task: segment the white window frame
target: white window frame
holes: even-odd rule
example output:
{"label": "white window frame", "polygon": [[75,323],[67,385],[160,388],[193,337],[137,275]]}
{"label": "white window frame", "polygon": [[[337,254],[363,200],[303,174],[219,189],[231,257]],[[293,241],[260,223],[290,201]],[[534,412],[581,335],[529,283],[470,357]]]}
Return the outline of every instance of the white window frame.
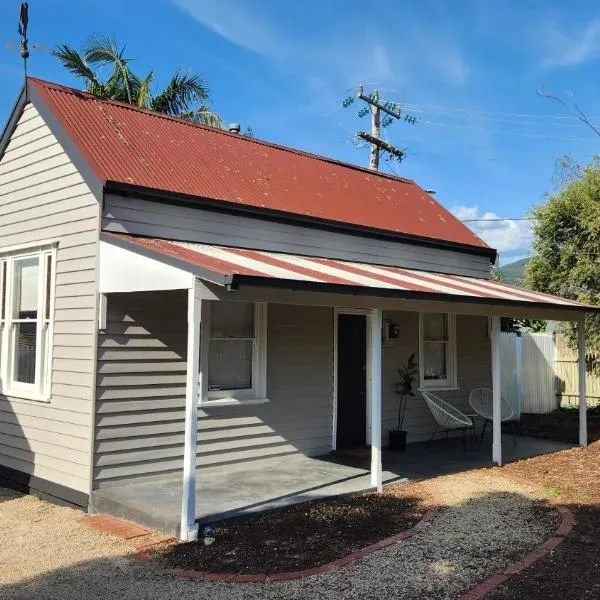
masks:
{"label": "white window frame", "polygon": [[[10,252],[0,253],[0,393],[11,398],[48,402],[50,398],[52,346],[53,341],[56,268],[56,244],[46,245],[25,246],[18,248],[10,248]],[[37,317],[36,328],[36,351],[35,382],[31,384],[15,381],[14,375],[15,363],[15,325],[24,321],[13,317],[14,301],[14,261],[30,257],[38,257],[39,264]],[[49,292],[47,294],[47,266],[48,257],[51,261],[50,265]],[[6,290],[2,296],[2,289]]]}
{"label": "white window frame", "polygon": [[[445,313],[441,310],[439,313],[429,312],[425,313],[423,312],[419,313],[419,360],[420,390],[436,390],[440,391],[457,389],[457,362],[456,339],[456,316],[451,313]],[[447,353],[446,352],[447,363],[446,367],[447,379],[431,380],[425,379],[424,372],[424,345],[429,342],[424,341],[424,318],[426,314],[445,314],[448,321],[448,330]]]}
{"label": "white window frame", "polygon": [[200,397],[199,401],[200,405],[208,405],[212,406],[244,404],[256,404],[268,402],[267,391],[267,303],[261,302],[254,302],[254,333],[252,359],[252,388],[227,390],[208,390],[208,362],[211,337],[211,303],[216,301],[204,301],[202,308],[201,339],[201,373],[206,373],[205,377],[201,376],[199,391]]}

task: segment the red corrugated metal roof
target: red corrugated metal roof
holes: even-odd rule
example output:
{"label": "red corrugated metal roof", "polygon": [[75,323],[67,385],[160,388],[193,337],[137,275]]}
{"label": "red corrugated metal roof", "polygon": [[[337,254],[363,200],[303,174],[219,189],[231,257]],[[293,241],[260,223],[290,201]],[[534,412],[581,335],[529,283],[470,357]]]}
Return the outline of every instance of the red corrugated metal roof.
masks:
{"label": "red corrugated metal roof", "polygon": [[29,77],[29,82],[58,120],[103,184],[110,181],[278,211],[370,228],[483,248],[488,246],[469,229],[414,182],[382,174],[332,160],[212,128],[190,123],[113,101],[102,101],[79,91]]}
{"label": "red corrugated metal roof", "polygon": [[149,250],[157,255],[167,257],[190,266],[190,271],[194,273],[194,268],[222,277],[221,283],[230,282],[241,276],[246,283],[274,280],[285,280],[292,287],[297,282],[312,284],[332,284],[336,285],[395,292],[399,296],[416,296],[424,299],[442,297],[468,302],[488,303],[492,305],[499,303],[526,306],[532,304],[543,307],[599,312],[600,307],[588,305],[575,301],[486,279],[477,279],[453,275],[420,271],[396,267],[262,251],[142,237],[111,233],[107,235],[107,240],[120,240],[134,248]]}

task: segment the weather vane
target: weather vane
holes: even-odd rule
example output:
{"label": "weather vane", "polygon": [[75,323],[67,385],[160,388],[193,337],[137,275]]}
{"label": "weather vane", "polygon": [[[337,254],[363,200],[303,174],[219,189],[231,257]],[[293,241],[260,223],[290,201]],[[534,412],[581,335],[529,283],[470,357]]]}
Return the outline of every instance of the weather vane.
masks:
{"label": "weather vane", "polygon": [[27,75],[27,61],[29,54],[27,32],[29,16],[28,15],[28,2],[22,2],[20,8],[20,13],[18,31],[21,37],[21,55],[24,61],[24,68],[25,78]]}

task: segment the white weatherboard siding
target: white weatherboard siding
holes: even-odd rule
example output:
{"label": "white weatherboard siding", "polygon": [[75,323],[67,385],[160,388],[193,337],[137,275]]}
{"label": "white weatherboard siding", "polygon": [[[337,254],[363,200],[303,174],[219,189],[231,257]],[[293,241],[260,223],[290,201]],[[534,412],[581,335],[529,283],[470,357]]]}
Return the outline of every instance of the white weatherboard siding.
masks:
{"label": "white weatherboard siding", "polygon": [[32,105],[27,105],[19,121],[0,164],[0,249],[50,240],[58,241],[56,276],[55,324],[53,344],[51,398],[47,403],[0,396],[0,464],[84,493],[89,493],[90,463],[90,443],[94,386],[95,332],[97,295],[96,290],[97,233],[99,224],[99,207],[94,197],[56,138]]}
{"label": "white weatherboard siding", "polygon": [[[186,291],[152,293],[108,294],[107,331],[99,337],[94,479],[94,487],[116,485],[120,480],[160,475],[181,470],[183,465],[183,448],[186,354]],[[272,304],[268,308],[267,339],[267,387],[270,403],[243,406],[199,407],[197,466],[221,464],[300,452],[312,455],[324,454],[331,450],[333,363],[333,309]]]}
{"label": "white weatherboard siding", "polygon": [[[182,470],[183,456],[186,356],[186,291],[163,291],[152,293],[108,294],[107,331],[99,336],[94,478],[94,488],[117,485],[124,480],[150,478]],[[248,460],[256,460],[298,452],[316,456],[329,453],[332,444],[333,384],[333,308],[270,303],[268,310],[267,391],[270,403],[244,406],[199,407],[197,466],[217,465]],[[487,332],[487,317],[457,316],[458,376],[460,390],[439,393],[463,409],[467,408],[468,393],[473,387],[490,385],[490,343]],[[384,311],[383,318],[396,320],[400,326],[400,339],[382,349],[382,442],[387,445],[387,429],[395,427],[398,398],[393,392],[399,365],[418,349],[418,312]],[[411,442],[427,439],[433,430],[434,424],[422,398],[418,395],[409,401],[406,424]]]}
{"label": "white weatherboard siding", "polygon": [[[491,347],[488,332],[488,317],[462,315],[456,316],[458,390],[433,392],[463,411],[469,413],[468,397],[471,390],[476,387],[491,387]],[[396,428],[399,396],[394,393],[394,382],[398,380],[397,369],[408,360],[410,354],[414,352],[418,358],[418,331],[419,315],[415,312],[385,311],[383,317],[399,324],[400,337],[389,346],[383,347],[382,388],[382,414],[383,422],[382,433],[384,446],[388,444],[387,430]],[[434,428],[435,424],[420,393],[416,390],[416,397],[408,400],[404,429],[408,430],[408,443],[428,440]]]}

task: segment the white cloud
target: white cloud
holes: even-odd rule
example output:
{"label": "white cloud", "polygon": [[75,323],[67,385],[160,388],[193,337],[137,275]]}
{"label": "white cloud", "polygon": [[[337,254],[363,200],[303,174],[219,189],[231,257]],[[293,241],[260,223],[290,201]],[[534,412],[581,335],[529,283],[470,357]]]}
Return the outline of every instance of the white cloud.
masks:
{"label": "white cloud", "polygon": [[548,49],[547,54],[543,61],[543,65],[547,67],[564,67],[577,65],[600,57],[600,17],[596,17],[587,23],[585,27],[577,31],[566,32],[555,22],[550,22],[542,29],[544,42]]}
{"label": "white cloud", "polygon": [[458,46],[449,40],[446,40],[437,47],[430,58],[443,78],[453,85],[460,86],[465,85],[469,77],[469,70]]}
{"label": "white cloud", "polygon": [[499,215],[493,212],[480,213],[478,206],[456,206],[450,210],[461,221],[478,220],[473,222],[467,222],[466,225],[471,229],[489,245],[499,251],[503,259],[502,263],[510,262],[529,255],[532,236],[530,221],[518,221],[510,219],[504,219]]}
{"label": "white cloud", "polygon": [[280,57],[285,45],[282,41],[272,30],[268,22],[255,14],[248,4],[227,0],[170,0],[176,5],[206,27],[232,43],[257,53],[273,58]]}
{"label": "white cloud", "polygon": [[460,48],[454,39],[438,30],[435,37],[425,33],[421,24],[417,22],[406,24],[403,47],[411,48],[412,60],[407,62],[402,49],[398,48],[396,40],[384,34],[385,28],[365,22],[356,23],[347,29],[329,30],[325,34],[316,31],[313,38],[299,37],[291,22],[284,15],[261,10],[259,6],[234,0],[170,0],[177,6],[207,28],[234,44],[278,62],[303,73],[306,78],[325,78],[353,86],[361,82],[375,82],[390,86],[403,86],[418,79],[427,73],[452,85],[461,86],[467,82],[469,71]]}

